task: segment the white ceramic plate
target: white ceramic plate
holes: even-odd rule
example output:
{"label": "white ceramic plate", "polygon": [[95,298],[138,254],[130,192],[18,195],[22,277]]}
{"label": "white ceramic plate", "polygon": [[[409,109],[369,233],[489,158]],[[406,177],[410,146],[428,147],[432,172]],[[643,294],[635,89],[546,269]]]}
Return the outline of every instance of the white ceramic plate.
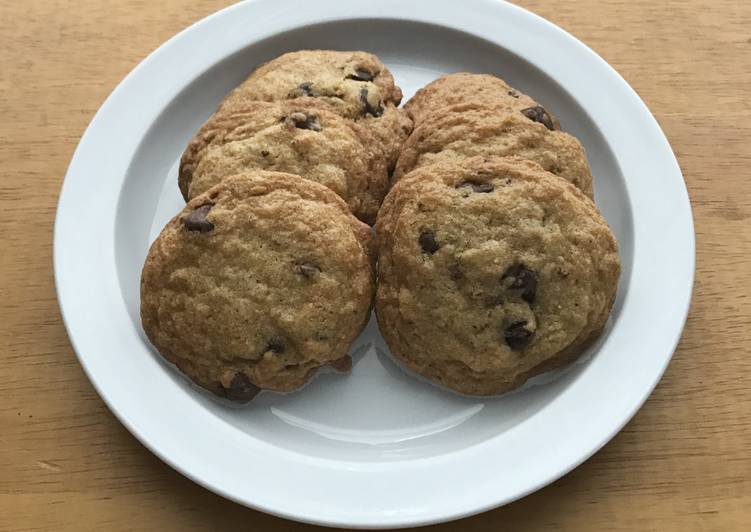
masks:
{"label": "white ceramic plate", "polygon": [[[617,73],[583,44],[543,19],[512,5],[490,0],[447,2],[393,0],[301,3],[288,0],[254,0],[230,7],[185,30],[155,51],[120,84],[93,119],[72,160],[62,189],[55,229],[55,272],[60,304],[72,343],[89,378],[114,413],[147,447],[179,471],[217,493],[251,507],[292,519],[336,526],[379,527],[416,525],[458,518],[510,502],[553,481],[592,455],[630,419],[659,380],[679,339],[689,303],[694,269],[694,236],[688,196],[677,163],[660,128],[641,100]],[[354,346],[356,365],[350,376],[324,374],[302,392],[285,396],[265,393],[245,409],[227,409],[198,392],[156,355],[145,340],[139,322],[139,273],[150,242],[182,205],[176,184],[176,165],[185,144],[225,94],[262,61],[299,48],[363,49],[379,54],[409,98],[418,87],[449,71],[493,72],[548,106],[586,147],[594,174],[597,201],[620,241],[623,274],[612,319],[604,337],[584,361],[559,374],[548,375],[519,392],[492,399],[462,398],[405,375],[391,360],[373,322]]]}

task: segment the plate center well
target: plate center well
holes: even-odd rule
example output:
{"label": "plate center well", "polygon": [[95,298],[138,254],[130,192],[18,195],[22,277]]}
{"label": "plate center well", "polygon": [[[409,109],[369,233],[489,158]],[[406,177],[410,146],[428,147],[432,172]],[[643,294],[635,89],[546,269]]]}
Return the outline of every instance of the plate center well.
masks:
{"label": "plate center well", "polygon": [[[191,83],[158,116],[131,164],[121,194],[116,232],[120,287],[135,327],[140,331],[138,290],[141,267],[149,246],[164,226],[184,205],[177,186],[177,164],[185,145],[226,94],[258,64],[289,50],[308,48],[363,49],[379,54],[392,72],[407,101],[418,88],[445,73],[463,71],[495,73],[556,111],[565,128],[579,137],[587,149],[596,183],[597,200],[619,239],[626,278],[631,259],[630,212],[624,208],[623,180],[607,144],[579,104],[540,70],[502,48],[471,36],[461,36],[465,47],[456,47],[455,30],[415,23],[371,20],[337,24],[334,31],[328,23],[300,29],[263,40],[217,63]],[[316,377],[303,391],[286,395],[263,393],[247,407],[233,408],[219,403],[193,387],[168,364],[162,364],[164,374],[202,407],[251,438],[307,455],[354,461],[391,461],[449,453],[492,438],[524,422],[547,405],[584,370],[586,362],[559,374],[547,375],[517,392],[494,398],[470,398],[453,394],[407,374],[393,361],[373,319],[351,349],[356,364],[349,376],[326,372]],[[409,44],[416,33],[422,35],[421,47]],[[152,349],[145,349],[142,356],[159,357]],[[617,301],[614,316],[620,310]]]}

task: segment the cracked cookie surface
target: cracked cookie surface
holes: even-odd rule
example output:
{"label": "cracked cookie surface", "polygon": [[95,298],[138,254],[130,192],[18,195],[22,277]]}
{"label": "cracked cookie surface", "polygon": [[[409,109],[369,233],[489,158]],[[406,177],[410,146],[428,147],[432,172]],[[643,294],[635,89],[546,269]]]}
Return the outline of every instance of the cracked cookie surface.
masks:
{"label": "cracked cookie surface", "polygon": [[404,145],[394,173],[394,179],[398,180],[413,169],[427,165],[445,162],[461,163],[464,159],[475,156],[495,157],[518,156],[538,163],[546,170],[571,182],[589,196],[593,198],[592,177],[584,148],[576,138],[564,132],[550,129],[544,125],[504,106],[494,106],[483,103],[462,103],[447,107],[423,121],[415,130]]}
{"label": "cracked cookie surface", "polygon": [[458,164],[448,162],[419,168],[397,182],[386,197],[376,224],[378,255],[378,285],[375,303],[379,326],[394,356],[423,376],[462,393],[477,395],[497,394],[518,387],[530,377],[574,360],[602,331],[614,302],[620,269],[617,242],[593,202],[571,184],[543,170],[539,165],[519,158],[474,158]]}
{"label": "cracked cookie surface", "polygon": [[260,66],[239,86],[229,94],[223,105],[245,100],[257,100],[272,101],[309,97],[316,98],[330,106],[337,113],[368,127],[384,146],[388,166],[392,166],[398,156],[401,145],[412,129],[412,121],[398,106],[402,97],[401,90],[394,83],[393,75],[375,55],[358,51],[302,50],[285,54]]}
{"label": "cracked cookie surface", "polygon": [[321,366],[330,365],[343,371],[352,366],[347,350],[368,320],[374,288],[371,228],[356,219],[337,195],[321,185],[280,173],[257,171],[230,177],[190,201],[182,212],[172,219],[153,243],[144,264],[141,281],[141,317],[144,331],[158,351],[197,384],[220,396],[239,401],[248,401],[261,389],[289,392],[303,386]]}
{"label": "cracked cookie surface", "polygon": [[557,118],[544,107],[529,96],[515,89],[503,80],[492,75],[461,72],[446,75],[435,80],[417,91],[415,95],[404,104],[404,109],[414,122],[415,128],[432,115],[439,114],[443,108],[457,104],[478,104],[504,107],[521,113],[528,118],[543,124],[550,129],[560,129],[560,124]]}
{"label": "cracked cookie surface", "polygon": [[179,175],[179,187],[186,201],[202,193],[225,177],[246,170],[261,169],[295,174],[317,182],[331,189],[344,199],[356,216],[369,223],[373,222],[388,185],[388,172],[380,144],[368,129],[333,112],[329,106],[314,98],[305,98],[273,102],[243,100],[227,103],[205,123],[188,146],[181,159]]}

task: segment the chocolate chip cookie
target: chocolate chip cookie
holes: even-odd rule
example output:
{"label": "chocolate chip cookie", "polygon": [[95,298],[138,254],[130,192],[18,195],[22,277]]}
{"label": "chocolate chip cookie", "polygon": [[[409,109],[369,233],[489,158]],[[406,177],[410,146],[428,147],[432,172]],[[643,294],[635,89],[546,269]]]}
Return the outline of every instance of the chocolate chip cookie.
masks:
{"label": "chocolate chip cookie", "polygon": [[531,162],[520,158],[486,159],[478,157],[458,163],[447,162],[419,168],[395,185],[385,199],[376,224],[378,255],[378,280],[376,310],[381,331],[395,357],[423,376],[457,391],[474,395],[496,394],[516,388],[535,375],[570,362],[601,334],[615,298],[620,269],[616,240],[593,202],[574,186]]}
{"label": "chocolate chip cookie", "polygon": [[166,226],[150,248],[141,276],[141,317],[144,331],[158,351],[197,384],[220,396],[239,401],[249,401],[259,390],[292,391],[302,386],[324,364],[345,370],[352,365],[347,350],[369,317],[374,285],[370,228],[356,219],[337,195],[320,184],[281,173],[258,171],[230,177],[196,197]]}
{"label": "chocolate chip cookie", "polygon": [[414,131],[405,144],[394,173],[394,178],[398,179],[414,169],[429,164],[448,162],[460,162],[467,157],[480,156],[517,156],[537,162],[546,170],[572,182],[591,198],[593,194],[591,173],[584,149],[576,138],[560,130],[552,130],[546,126],[502,105],[489,105],[485,103],[462,103],[443,108],[424,120]]}
{"label": "chocolate chip cookie", "polygon": [[550,129],[560,129],[560,124],[557,118],[529,96],[515,89],[499,78],[491,75],[461,72],[443,76],[422,88],[404,105],[404,109],[414,122],[415,128],[427,118],[447,106],[462,103],[473,103],[505,107],[521,113],[530,119],[541,123]]}
{"label": "chocolate chip cookie", "polygon": [[403,96],[388,69],[375,55],[359,51],[302,50],[285,54],[260,66],[238,87],[224,101],[230,103],[240,100],[256,100],[273,101],[307,97],[314,97],[328,104],[340,115],[354,120],[371,129],[384,147],[389,166],[393,166],[403,142],[411,131],[412,122],[403,111],[397,108]]}
{"label": "chocolate chip cookie", "polygon": [[179,175],[179,185],[184,198],[188,200],[202,193],[226,176],[250,169],[264,169],[295,174],[327,186],[345,200],[354,214],[368,223],[372,223],[388,186],[388,173],[381,145],[368,129],[333,112],[329,106],[314,98],[301,98],[293,100],[272,102],[243,100],[227,103],[207,121],[188,146],[181,160]]}

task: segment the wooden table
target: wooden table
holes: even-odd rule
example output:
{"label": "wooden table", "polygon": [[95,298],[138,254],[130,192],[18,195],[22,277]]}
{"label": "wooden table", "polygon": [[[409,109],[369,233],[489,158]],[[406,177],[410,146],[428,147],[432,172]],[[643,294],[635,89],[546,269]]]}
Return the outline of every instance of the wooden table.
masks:
{"label": "wooden table", "polygon": [[[461,522],[461,530],[669,530],[749,530],[751,526],[751,166],[751,3],[745,0],[723,0],[710,6],[701,0],[582,0],[575,2],[524,0],[522,4],[573,33],[603,56],[632,84],[658,118],[678,156],[692,198],[697,234],[697,272],[694,298],[684,336],[663,381],[631,423],[598,454],[558,482],[520,501]],[[225,0],[121,0],[109,3],[99,0],[28,0],[0,5],[0,307],[0,530],[311,530],[315,528],[264,515],[222,499],[182,477],[141,446],[113,417],[83,374],[60,321],[52,274],[52,229],[59,187],[77,141],[104,98],[141,59],[180,29],[229,3]],[[433,526],[433,530],[459,530],[457,523]]]}

